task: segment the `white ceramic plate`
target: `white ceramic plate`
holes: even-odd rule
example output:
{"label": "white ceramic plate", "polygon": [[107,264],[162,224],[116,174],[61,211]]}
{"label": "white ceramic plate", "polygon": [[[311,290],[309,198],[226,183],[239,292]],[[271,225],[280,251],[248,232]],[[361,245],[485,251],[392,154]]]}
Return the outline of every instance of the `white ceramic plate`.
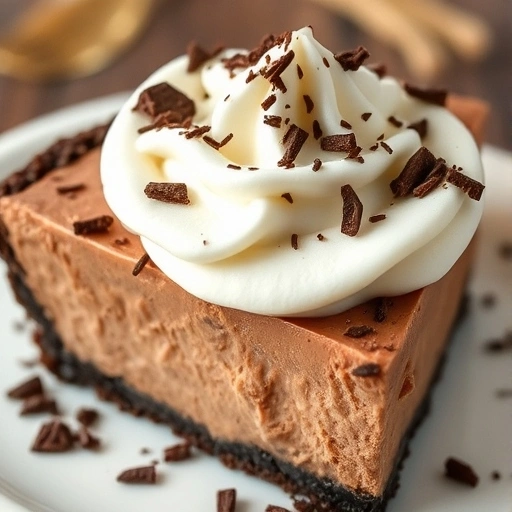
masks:
{"label": "white ceramic plate", "polygon": [[[151,487],[121,485],[115,481],[117,474],[125,468],[145,464],[161,456],[161,449],[178,441],[167,428],[117,412],[113,405],[98,402],[91,390],[62,384],[41,368],[28,369],[19,362],[35,357],[36,351],[31,341],[31,325],[16,329],[16,323],[23,323],[24,312],[14,301],[5,278],[0,277],[0,512],[42,512],[165,511],[198,512],[215,510],[216,490],[234,487],[238,490],[237,512],[262,512],[269,503],[292,509],[290,498],[274,486],[226,469],[216,460],[203,454],[178,464],[158,464],[159,484]],[[512,330],[512,262],[499,258],[498,247],[503,240],[512,241],[512,154],[486,146],[484,156],[488,176],[486,208],[481,231],[478,259],[471,286],[473,301],[471,311],[456,335],[442,380],[435,390],[432,412],[412,442],[412,454],[405,463],[398,496],[390,502],[388,512],[512,512],[511,435],[512,429],[511,400],[495,398],[496,389],[512,387],[511,355],[491,355],[483,352],[483,342]],[[101,420],[96,430],[104,443],[104,450],[98,454],[78,450],[68,454],[34,454],[28,450],[44,418],[18,416],[19,403],[6,398],[5,390],[34,374],[39,374],[69,420],[80,406],[93,406],[101,412]],[[108,119],[115,113],[125,96],[117,95],[75,106],[36,120],[0,136],[0,179],[21,166],[33,155],[62,135],[71,134]],[[480,477],[480,483],[475,490],[447,480],[442,476],[444,460],[449,456],[456,456],[472,464]],[[485,310],[478,300],[489,291],[497,296],[496,306]],[[502,475],[501,481],[492,481],[490,474],[497,469]],[[139,452],[145,446],[153,452],[144,456]]]}

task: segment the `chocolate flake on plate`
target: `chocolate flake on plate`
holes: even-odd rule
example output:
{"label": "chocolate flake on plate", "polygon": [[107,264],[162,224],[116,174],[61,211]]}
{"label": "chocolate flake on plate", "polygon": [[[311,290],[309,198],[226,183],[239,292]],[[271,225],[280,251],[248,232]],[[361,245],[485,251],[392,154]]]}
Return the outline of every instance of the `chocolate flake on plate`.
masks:
{"label": "chocolate flake on plate", "polygon": [[311,113],[314,108],[314,103],[310,96],[308,95],[303,95],[303,98],[306,106],[306,110],[308,114]]}
{"label": "chocolate flake on plate", "polygon": [[465,193],[473,200],[479,201],[482,195],[485,186],[479,182],[463,174],[456,169],[450,168],[447,173],[446,177],[446,181],[461,189]]}
{"label": "chocolate flake on plate", "polygon": [[206,125],[202,125],[204,126],[197,127],[184,133],[186,139],[197,138],[201,137],[206,133],[211,130],[211,126]]}
{"label": "chocolate flake on plate", "polygon": [[209,52],[202,48],[195,42],[191,42],[187,47],[188,63],[187,72],[190,73],[196,71],[200,67],[206,62],[211,59],[217,55],[222,51],[223,47],[221,46],[216,47],[213,51]]}
{"label": "chocolate flake on plate", "polygon": [[423,198],[439,186],[444,181],[448,169],[446,165],[445,159],[437,159],[436,165],[434,167],[422,183],[417,186],[413,189],[413,195],[419,198]]}
{"label": "chocolate flake on plate", "polygon": [[386,214],[379,214],[369,217],[369,222],[374,223],[376,223],[382,221],[386,219]]}
{"label": "chocolate flake on plate", "polygon": [[57,187],[57,193],[63,195],[78,192],[84,190],[86,187],[84,183],[79,183],[73,185],[61,186]]}
{"label": "chocolate flake on plate", "polygon": [[58,410],[57,405],[54,399],[49,398],[43,394],[34,395],[25,399],[21,410],[19,414],[23,416],[42,413],[49,413],[55,415],[59,414]]}
{"label": "chocolate flake on plate", "polygon": [[348,152],[358,146],[357,145],[356,138],[354,133],[349,133],[347,134],[340,134],[330,135],[326,136],[321,139],[321,149],[325,151],[334,152]]}
{"label": "chocolate flake on plate", "polygon": [[411,129],[416,130],[422,140],[427,134],[428,130],[428,123],[427,119],[423,119],[419,121],[418,121],[407,126],[408,129]]}
{"label": "chocolate flake on plate", "polygon": [[77,439],[81,447],[88,450],[97,450],[101,447],[101,443],[100,439],[90,433],[86,426],[82,425],[78,431],[77,435]]}
{"label": "chocolate flake on plate", "polygon": [[298,250],[298,234],[295,234],[295,233],[291,235],[291,245],[294,250]]}
{"label": "chocolate flake on plate", "polygon": [[44,393],[43,386],[41,380],[39,376],[35,376],[11,389],[7,393],[7,397],[14,399],[24,399],[28,398],[32,396],[39,395]]}
{"label": "chocolate flake on plate", "polygon": [[363,210],[363,206],[356,193],[351,186],[347,184],[341,187],[341,194],[343,201],[343,212],[341,226],[341,232],[349,236],[356,236],[360,227]]}
{"label": "chocolate flake on plate", "polygon": [[264,124],[268,125],[275,128],[281,128],[282,118],[281,116],[275,115],[264,115],[264,121],[263,119]]}
{"label": "chocolate flake on plate", "polygon": [[359,68],[370,55],[368,51],[363,46],[359,46],[359,47],[353,50],[342,52],[334,55],[335,60],[340,63],[344,71],[357,71]]}
{"label": "chocolate flake on plate", "polygon": [[42,425],[30,450],[37,452],[52,453],[57,453],[69,451],[73,448],[73,436],[68,426],[64,423],[57,419]]}
{"label": "chocolate flake on plate", "polygon": [[297,70],[298,78],[301,79],[303,78],[304,74],[302,69],[298,63],[297,65]]}
{"label": "chocolate flake on plate", "polygon": [[410,95],[425,102],[434,104],[444,106],[446,102],[447,92],[446,90],[436,89],[425,89],[406,83],[404,86],[405,91]]}
{"label": "chocolate flake on plate", "polygon": [[375,363],[364,364],[359,366],[352,370],[352,375],[359,377],[371,377],[380,375],[381,371],[380,365]]}
{"label": "chocolate flake on plate", "polygon": [[361,116],[361,119],[366,122],[366,121],[370,120],[369,119],[372,115],[372,113],[368,112],[367,113],[363,113]]}
{"label": "chocolate flake on plate", "polygon": [[173,183],[165,182],[161,183],[151,182],[146,185],[144,192],[148,198],[171,204],[177,204],[186,205],[190,204],[187,187],[185,183]]}
{"label": "chocolate flake on plate", "polygon": [[194,116],[196,111],[194,102],[184,94],[176,89],[166,82],[162,82],[146,89],[141,93],[137,104],[132,110],[145,114],[154,120],[161,114],[166,113],[168,118],[176,122],[182,122],[186,119]]}
{"label": "chocolate flake on plate", "polygon": [[390,183],[390,187],[395,197],[404,197],[411,193],[415,187],[422,183],[428,175],[435,167],[437,160],[433,154],[425,147],[420,147],[410,158],[397,178]]}
{"label": "chocolate flake on plate", "polygon": [[316,141],[322,137],[323,133],[318,120],[314,120],[313,123],[312,127],[313,129],[313,135]]}
{"label": "chocolate flake on plate", "polygon": [[190,444],[185,442],[186,443],[181,443],[164,449],[164,462],[176,462],[185,460],[191,458],[191,449]]}
{"label": "chocolate flake on plate", "polygon": [[474,488],[478,485],[479,478],[470,465],[466,463],[456,459],[450,456],[445,462],[445,476],[451,479],[461,483],[465,484]]}
{"label": "chocolate flake on plate", "polygon": [[320,169],[322,165],[322,161],[320,159],[316,158],[315,159],[313,163],[312,169],[315,173],[316,172]]}
{"label": "chocolate flake on plate", "polygon": [[119,482],[131,484],[156,484],[156,471],[154,465],[146,466],[133,468],[125,470],[117,476],[117,481]]}
{"label": "chocolate flake on plate", "polygon": [[373,328],[367,325],[362,325],[358,326],[352,326],[347,329],[343,334],[347,337],[358,339],[366,336],[370,334],[374,334],[377,332]]}
{"label": "chocolate flake on plate", "polygon": [[76,414],[76,420],[86,427],[90,427],[92,425],[97,421],[99,417],[99,413],[96,409],[88,408],[80,408]]}
{"label": "chocolate flake on plate", "polygon": [[307,139],[309,135],[306,131],[294,124],[292,124],[289,128],[284,137],[282,142],[286,149],[284,154],[277,164],[280,167],[292,167],[295,160]]}
{"label": "chocolate flake on plate", "polygon": [[346,121],[342,119],[340,122],[340,126],[348,130],[352,129],[352,125]]}
{"label": "chocolate flake on plate", "polygon": [[144,253],[135,265],[132,271],[132,275],[134,276],[138,276],[150,260],[150,256],[146,253]]}
{"label": "chocolate flake on plate", "polygon": [[275,94],[271,94],[261,103],[261,107],[262,107],[264,111],[266,111],[275,103],[277,99]]}
{"label": "chocolate flake on plate", "polygon": [[403,122],[398,120],[395,116],[392,116],[388,117],[388,122],[394,126],[398,128],[402,127],[403,126]]}
{"label": "chocolate flake on plate", "polygon": [[73,223],[74,235],[80,235],[106,233],[112,224],[114,220],[112,216],[108,215],[103,215],[98,217],[82,221],[77,221]]}
{"label": "chocolate flake on plate", "polygon": [[233,133],[230,133],[221,141],[220,142],[216,140],[209,136],[203,136],[203,140],[214,149],[218,150],[228,143],[233,137]]}
{"label": "chocolate flake on plate", "polygon": [[236,505],[236,489],[226,489],[224,490],[219,490],[217,494],[217,512],[234,512]]}
{"label": "chocolate flake on plate", "polygon": [[280,196],[283,198],[291,204],[293,204],[293,199],[290,193],[284,193]]}

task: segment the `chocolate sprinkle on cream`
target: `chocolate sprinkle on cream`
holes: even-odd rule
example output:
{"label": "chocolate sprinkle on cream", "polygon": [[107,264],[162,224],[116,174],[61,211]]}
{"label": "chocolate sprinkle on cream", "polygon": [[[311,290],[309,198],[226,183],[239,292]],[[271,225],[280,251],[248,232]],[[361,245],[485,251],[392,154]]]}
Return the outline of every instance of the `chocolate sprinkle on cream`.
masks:
{"label": "chocolate sprinkle on cream", "polygon": [[165,182],[161,183],[151,182],[145,186],[144,192],[148,198],[167,203],[172,204],[189,205],[190,201],[188,197],[188,192],[186,184],[182,183],[173,183]]}
{"label": "chocolate sprinkle on cream", "polygon": [[61,186],[57,187],[57,193],[63,195],[65,194],[78,192],[83,190],[86,188],[85,184],[81,183],[78,184],[65,186]]}
{"label": "chocolate sprinkle on cream", "polygon": [[353,188],[348,184],[341,187],[341,194],[343,201],[343,212],[341,226],[341,233],[351,236],[356,236],[360,227],[363,210],[363,206]]}
{"label": "chocolate sprinkle on cream", "polygon": [[372,115],[372,113],[368,112],[367,113],[363,113],[361,116],[361,119],[366,122]]}
{"label": "chocolate sprinkle on cream", "polygon": [[43,394],[39,394],[26,398],[21,409],[20,414],[22,416],[41,413],[49,413],[55,415],[59,413],[55,400],[49,398]]}
{"label": "chocolate sprinkle on cream", "polygon": [[340,63],[344,71],[357,71],[359,68],[370,55],[369,53],[363,46],[359,46],[359,47],[353,50],[347,51],[334,55],[335,60]]}
{"label": "chocolate sprinkle on cream", "polygon": [[281,116],[273,115],[264,115],[264,124],[268,125],[275,128],[281,128],[282,118]]}
{"label": "chocolate sprinkle on cream", "polygon": [[167,113],[175,122],[181,122],[189,117],[193,117],[196,111],[194,102],[184,94],[165,82],[149,87],[141,93],[137,104],[132,110],[148,115],[151,119],[155,120],[159,114]]}
{"label": "chocolate sprinkle on cream", "polygon": [[378,143],[376,143],[370,147],[369,150],[371,151],[375,151],[377,150],[379,146]]}
{"label": "chocolate sprinkle on cream", "polygon": [[340,122],[340,126],[348,130],[352,129],[352,125],[346,121],[342,119]]}
{"label": "chocolate sprinkle on cream", "polygon": [[328,60],[326,59],[328,58],[323,57],[323,64],[328,68],[330,68],[330,64]]}
{"label": "chocolate sprinkle on cream", "polygon": [[150,260],[149,254],[145,253],[144,253],[135,265],[132,271],[132,275],[136,277],[137,276],[138,276]]}
{"label": "chocolate sprinkle on cream", "polygon": [[189,60],[187,70],[188,73],[194,72],[206,62],[221,52],[223,48],[220,45],[211,52],[206,51],[195,42],[191,42],[187,48],[187,54]]}
{"label": "chocolate sprinkle on cream", "polygon": [[283,139],[283,144],[286,149],[285,153],[281,159],[277,164],[280,167],[292,167],[295,160],[307,139],[309,135],[307,132],[294,124],[292,124],[286,133]]}
{"label": "chocolate sprinkle on cream", "polygon": [[155,468],[152,464],[151,466],[147,466],[139,467],[128,469],[124,471],[118,475],[117,480],[119,482],[131,484],[156,484],[156,472]]}
{"label": "chocolate sprinkle on cream", "polygon": [[304,75],[303,71],[299,64],[297,64],[297,74],[299,79],[302,79]]}
{"label": "chocolate sprinkle on cream", "polygon": [[209,136],[203,136],[203,140],[214,149],[218,150],[227,144],[233,137],[233,133],[229,133],[223,140],[219,142]]}
{"label": "chocolate sprinkle on cream", "polygon": [[293,204],[293,199],[290,193],[285,193],[280,196],[285,199],[291,204]]}
{"label": "chocolate sprinkle on cream", "polygon": [[325,238],[320,232],[318,235],[317,233],[317,238],[319,241],[323,241]]}
{"label": "chocolate sprinkle on cream", "polygon": [[291,235],[291,245],[294,250],[298,250],[298,234],[295,234],[295,233]]}
{"label": "chocolate sprinkle on cream", "polygon": [[376,223],[382,221],[386,219],[386,215],[384,214],[380,214],[376,215],[369,217],[369,221],[372,223]]}
{"label": "chocolate sprinkle on cream", "polygon": [[313,163],[312,170],[316,172],[320,169],[322,165],[322,161],[320,159],[316,158]]}
{"label": "chocolate sprinkle on cream", "polygon": [[318,120],[314,120],[313,123],[313,135],[316,141],[322,137],[323,133]]}
{"label": "chocolate sprinkle on cream", "polygon": [[308,114],[311,113],[314,108],[314,103],[309,95],[303,95],[304,103],[305,101],[306,109]]}
{"label": "chocolate sprinkle on cream", "polygon": [[55,420],[42,425],[32,446],[31,450],[35,452],[52,453],[56,453],[65,452],[71,450],[73,446],[73,436],[68,426],[59,420]]}
{"label": "chocolate sprinkle on cream", "polygon": [[176,462],[185,460],[191,458],[191,449],[189,443],[185,442],[186,443],[181,443],[164,449],[164,462]]}
{"label": "chocolate sprinkle on cream", "polygon": [[354,133],[349,133],[347,134],[339,134],[326,136],[321,139],[321,149],[325,151],[334,152],[349,152],[357,146],[356,138]]}
{"label": "chocolate sprinkle on cream", "polygon": [[103,215],[98,217],[82,221],[77,221],[73,223],[74,235],[82,235],[102,233],[106,233],[112,224],[114,220],[112,216],[107,215]]}
{"label": "chocolate sprinkle on cream", "polygon": [[428,123],[427,119],[423,119],[421,120],[416,122],[409,125],[408,126],[407,128],[410,129],[417,131],[421,139],[422,139],[427,135],[428,129]]}
{"label": "chocolate sprinkle on cream", "polygon": [[204,125],[200,127],[197,127],[187,132],[185,132],[185,138],[188,139],[194,138],[198,138],[202,136],[211,130],[211,126],[205,125]]}
{"label": "chocolate sprinkle on cream", "polygon": [[472,199],[478,201],[480,200],[485,186],[479,182],[463,174],[457,170],[453,169],[449,169],[447,173],[446,180],[450,183],[461,189],[465,193]]}
{"label": "chocolate sprinkle on cream", "polygon": [[377,141],[381,141],[385,138],[385,134],[384,133],[380,135],[377,139]]}
{"label": "chocolate sprinkle on cream", "polygon": [[22,383],[11,389],[7,393],[7,397],[14,399],[23,399],[27,398],[44,393],[43,386],[40,377],[36,376]]}
{"label": "chocolate sprinkle on cream", "polygon": [[362,325],[360,326],[351,326],[344,332],[344,336],[357,339],[364,337],[370,334],[375,334],[375,330],[371,327],[366,325]]}
{"label": "chocolate sprinkle on cream", "polygon": [[352,370],[352,375],[359,377],[371,377],[380,375],[381,371],[380,365],[373,363],[370,363],[359,366]]}
{"label": "chocolate sprinkle on cream", "polygon": [[248,75],[246,79],[246,83],[250,83],[252,81],[257,77],[257,74],[252,71],[254,70],[250,69]]}
{"label": "chocolate sprinkle on cream", "polygon": [[395,118],[397,117],[391,116],[389,117],[388,118],[388,122],[394,126],[398,128],[402,127],[403,126],[403,122]]}
{"label": "chocolate sprinkle on cream", "polygon": [[242,169],[241,166],[233,164],[229,164],[228,163],[227,168],[236,170],[240,170]]}
{"label": "chocolate sprinkle on cream", "polygon": [[236,502],[236,489],[226,489],[224,490],[219,490],[217,494],[217,512],[235,512]]}
{"label": "chocolate sprinkle on cream", "polygon": [[97,410],[89,408],[80,408],[76,415],[76,420],[86,427],[89,427],[95,423],[99,419],[99,414]]}
{"label": "chocolate sprinkle on cream", "polygon": [[406,83],[404,86],[405,91],[410,95],[425,102],[434,104],[442,106],[445,106],[447,94],[447,90],[435,89],[423,89]]}
{"label": "chocolate sprinkle on cream", "polygon": [[390,187],[395,197],[404,197],[411,193],[418,185],[422,183],[435,166],[437,161],[434,155],[425,147],[421,147],[414,155],[412,155],[397,178],[390,183]]}
{"label": "chocolate sprinkle on cream", "polygon": [[386,142],[382,141],[380,143],[381,147],[383,147],[389,155],[393,153],[393,150]]}
{"label": "chocolate sprinkle on cream", "polygon": [[290,51],[274,62],[265,69],[261,71],[262,76],[268,80],[274,87],[285,93],[287,89],[284,83],[281,78],[281,74],[283,73],[293,60],[295,56],[294,50],[290,50]]}
{"label": "chocolate sprinkle on cream", "polygon": [[413,189],[413,195],[419,198],[423,198],[435,189],[442,183],[446,176],[447,170],[444,159],[438,159],[433,169],[421,184],[417,186]]}
{"label": "chocolate sprinkle on cream", "polygon": [[471,466],[466,463],[456,459],[450,456],[445,462],[445,476],[460,483],[465,484],[474,488],[478,485],[479,478]]}

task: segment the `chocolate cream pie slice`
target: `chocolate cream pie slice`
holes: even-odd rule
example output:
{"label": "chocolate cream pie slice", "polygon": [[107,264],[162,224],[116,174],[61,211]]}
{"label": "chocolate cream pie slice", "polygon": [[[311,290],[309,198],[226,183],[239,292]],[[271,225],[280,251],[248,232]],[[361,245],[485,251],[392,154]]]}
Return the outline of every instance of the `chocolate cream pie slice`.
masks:
{"label": "chocolate cream pie slice", "polygon": [[450,97],[438,91],[425,91],[378,75],[365,66],[366,49],[332,55],[315,40],[310,27],[275,38],[268,36],[256,50],[209,53],[191,45],[188,55],[169,63],[142,84],[119,113],[104,142],[105,126],[57,143],[0,186],[0,246],[16,296],[39,325],[38,337],[44,362],[64,380],[94,386],[101,397],[117,402],[122,409],[169,424],[177,433],[230,466],[276,483],[291,493],[306,497],[301,510],[382,511],[397,489],[399,467],[409,439],[427,410],[429,390],[436,378],[445,347],[461,311],[472,251],[472,239],[482,211],[482,169],[477,149],[486,109],[479,101]]}

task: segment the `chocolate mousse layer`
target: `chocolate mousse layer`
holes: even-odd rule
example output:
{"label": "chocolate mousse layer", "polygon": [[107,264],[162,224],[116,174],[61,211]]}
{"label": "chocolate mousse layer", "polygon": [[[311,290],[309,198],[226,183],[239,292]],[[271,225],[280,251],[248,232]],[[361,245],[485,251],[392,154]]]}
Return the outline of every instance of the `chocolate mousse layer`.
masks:
{"label": "chocolate mousse layer", "polygon": [[[4,197],[0,198],[0,249],[10,265],[10,276],[20,300],[43,327],[43,349],[53,357],[55,369],[66,379],[98,385],[130,409],[166,421],[206,450],[220,454],[224,462],[275,481],[289,490],[329,503],[330,510],[379,510],[394,489],[394,476],[415,419],[419,416],[459,308],[470,261],[467,250],[449,273],[437,283],[403,296],[373,301],[332,317],[313,319],[285,319],[261,316],[212,305],[190,295],[164,276],[150,261],[131,274],[144,253],[137,238],[124,230],[104,202],[99,175],[99,149],[92,149],[73,164],[39,174],[27,188],[3,189]],[[78,225],[92,226],[96,221],[102,228],[75,232]]]}

